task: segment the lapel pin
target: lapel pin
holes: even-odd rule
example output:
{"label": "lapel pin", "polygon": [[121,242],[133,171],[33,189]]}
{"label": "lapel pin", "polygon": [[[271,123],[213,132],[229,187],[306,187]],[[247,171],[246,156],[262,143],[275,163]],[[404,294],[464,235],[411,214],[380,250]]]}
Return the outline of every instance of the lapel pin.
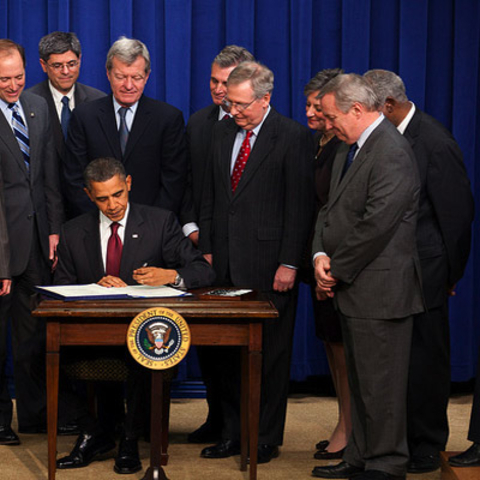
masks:
{"label": "lapel pin", "polygon": [[33,112],[31,112],[30,115],[31,118],[34,118],[35,117],[35,113]]}
{"label": "lapel pin", "polygon": [[133,235],[132,233],[132,238],[136,238],[134,239],[138,238],[138,234],[134,233]]}

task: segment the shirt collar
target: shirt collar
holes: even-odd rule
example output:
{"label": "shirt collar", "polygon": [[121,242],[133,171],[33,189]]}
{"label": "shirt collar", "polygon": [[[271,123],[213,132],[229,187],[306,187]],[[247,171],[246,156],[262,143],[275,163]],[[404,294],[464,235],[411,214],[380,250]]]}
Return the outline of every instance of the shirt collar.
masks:
{"label": "shirt collar", "polygon": [[358,150],[360,150],[365,143],[368,138],[371,134],[380,124],[384,119],[384,117],[383,113],[380,113],[379,117],[366,128],[361,134],[358,140],[357,139]]}
{"label": "shirt collar", "polygon": [[402,121],[397,127],[397,130],[403,135],[409,124],[416,110],[415,104],[412,102],[408,102],[412,105],[408,113]]}
{"label": "shirt collar", "polygon": [[[110,224],[115,223],[111,220],[105,215],[100,211],[99,212],[99,216],[100,226],[102,230],[107,230],[110,228]],[[128,203],[126,211],[124,216],[123,219],[117,222],[118,223],[123,227],[125,228],[126,226],[127,221],[130,209],[130,204]]]}
{"label": "shirt collar", "polygon": [[52,84],[50,80],[48,80],[48,83],[49,89],[51,93],[55,103],[61,103],[62,100],[65,95],[69,100],[69,104],[71,105],[71,102],[74,97],[75,87],[75,83],[68,93],[64,94],[56,89]]}
{"label": "shirt collar", "polygon": [[264,122],[269,114],[271,110],[271,106],[269,105],[263,118],[259,124],[256,127],[251,130],[253,134],[255,137],[258,136],[260,130],[263,125]]}
{"label": "shirt collar", "polygon": [[[116,100],[114,96],[112,94],[114,109],[115,113],[118,114],[119,109],[122,107]],[[128,107],[130,110],[133,116],[135,116],[136,111],[138,107],[139,101],[136,102],[136,103],[129,107]]]}

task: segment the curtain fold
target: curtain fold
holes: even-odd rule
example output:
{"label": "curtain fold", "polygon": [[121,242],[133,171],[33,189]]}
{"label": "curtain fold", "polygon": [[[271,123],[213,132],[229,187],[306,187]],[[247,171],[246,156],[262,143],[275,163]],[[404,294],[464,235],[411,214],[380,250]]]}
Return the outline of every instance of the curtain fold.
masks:
{"label": "curtain fold", "polygon": [[[321,68],[343,67],[347,72],[363,73],[370,68],[384,68],[396,71],[404,79],[410,99],[451,129],[464,153],[466,166],[475,192],[480,187],[480,169],[476,168],[476,159],[480,157],[480,3],[476,0],[268,0],[0,0],[0,36],[11,38],[25,46],[27,54],[27,88],[45,78],[38,61],[38,40],[52,30],[75,31],[81,40],[83,51],[80,81],[108,92],[109,86],[105,73],[105,58],[111,43],[122,35],[137,37],[148,45],[152,60],[152,71],[146,90],[147,95],[170,103],[183,110],[185,121],[194,112],[210,103],[209,86],[210,65],[215,55],[227,44],[235,43],[246,47],[276,74],[272,103],[280,112],[305,124],[303,86]],[[479,225],[475,222],[472,252],[466,273],[451,301],[452,380],[464,381],[475,375],[476,359],[480,333],[480,279]],[[312,374],[328,374],[328,369],[321,343],[315,337],[308,289],[301,287],[292,368],[293,379],[300,380]],[[181,368],[183,377],[195,374],[198,368],[193,364]]]}

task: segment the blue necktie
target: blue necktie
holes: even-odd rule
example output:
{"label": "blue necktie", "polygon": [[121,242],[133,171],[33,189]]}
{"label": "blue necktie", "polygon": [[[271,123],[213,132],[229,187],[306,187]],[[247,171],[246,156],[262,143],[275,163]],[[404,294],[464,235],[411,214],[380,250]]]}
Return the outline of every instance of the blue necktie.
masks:
{"label": "blue necktie", "polygon": [[67,133],[69,121],[71,116],[71,111],[69,105],[69,98],[65,95],[61,100],[61,101],[63,105],[61,113],[61,124],[63,133],[65,138],[67,137]]}
{"label": "blue necktie", "polygon": [[25,164],[28,172],[30,167],[30,153],[28,130],[19,112],[17,103],[9,103],[8,108],[12,110],[12,127],[21,151],[23,155]]}
{"label": "blue necktie", "polygon": [[358,148],[358,145],[359,144],[355,143],[350,146],[344,166],[342,173],[341,179],[344,179],[343,178],[353,162],[354,157],[356,152]]}
{"label": "blue necktie", "polygon": [[128,139],[129,132],[126,123],[126,114],[129,109],[130,108],[122,107],[118,110],[120,117],[120,127],[119,129],[120,143],[122,154],[123,155],[125,154],[125,150]]}

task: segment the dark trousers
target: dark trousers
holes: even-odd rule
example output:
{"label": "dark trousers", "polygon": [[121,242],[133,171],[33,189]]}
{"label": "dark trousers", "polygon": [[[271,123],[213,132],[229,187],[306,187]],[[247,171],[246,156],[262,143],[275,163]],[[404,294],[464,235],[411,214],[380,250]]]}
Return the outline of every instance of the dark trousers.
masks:
{"label": "dark trousers", "polygon": [[11,327],[11,337],[18,422],[20,430],[34,429],[45,426],[46,422],[45,350],[45,342],[46,334],[45,323],[43,319],[32,317],[31,312],[35,305],[37,296],[34,291],[33,286],[45,283],[49,275],[49,271],[40,249],[38,239],[32,242],[32,248],[27,266],[23,273],[12,278],[12,291],[7,297],[0,297],[0,425],[6,426],[11,424],[12,416],[12,404],[8,390],[5,371],[7,351],[7,332],[9,319]]}
{"label": "dark trousers", "polygon": [[480,349],[477,370],[477,375],[473,400],[468,437],[469,440],[476,443],[480,443]]}
{"label": "dark trousers", "polygon": [[378,470],[394,475],[405,475],[409,456],[407,444],[406,419],[406,405],[409,356],[411,341],[412,317],[392,320],[358,319],[341,315],[349,384],[352,398],[351,406],[352,412],[352,433],[343,459],[353,465],[370,470]]}
{"label": "dark trousers", "polygon": [[[259,444],[281,445],[283,441],[289,387],[290,371],[297,291],[295,290],[288,293],[264,293],[268,299],[272,301],[279,312],[279,318],[265,321],[263,329],[263,348],[262,377],[259,434]],[[222,436],[228,439],[240,439],[240,354],[239,349],[231,348],[222,351],[222,357],[217,360],[222,370],[221,374],[222,382],[222,410],[224,421]]]}
{"label": "dark trousers", "polygon": [[430,455],[436,455],[445,449],[449,431],[447,413],[450,390],[450,347],[448,305],[446,300],[443,306],[435,308],[429,308],[428,312],[415,315],[413,319],[412,345],[410,359],[407,410],[407,426],[408,444],[411,457],[420,457]]}

